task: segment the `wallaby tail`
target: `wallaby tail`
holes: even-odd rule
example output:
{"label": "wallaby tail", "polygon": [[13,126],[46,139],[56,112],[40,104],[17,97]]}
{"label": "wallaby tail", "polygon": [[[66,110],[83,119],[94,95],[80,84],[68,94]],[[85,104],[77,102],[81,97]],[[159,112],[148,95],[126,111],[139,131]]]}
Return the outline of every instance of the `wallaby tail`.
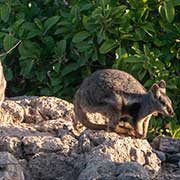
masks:
{"label": "wallaby tail", "polygon": [[75,95],[74,102],[73,101],[74,105],[75,119],[79,121],[86,127],[93,130],[108,130],[108,125],[102,124],[96,124],[89,121],[89,119],[84,111],[82,110],[81,105],[81,98],[79,94],[79,90],[78,90]]}

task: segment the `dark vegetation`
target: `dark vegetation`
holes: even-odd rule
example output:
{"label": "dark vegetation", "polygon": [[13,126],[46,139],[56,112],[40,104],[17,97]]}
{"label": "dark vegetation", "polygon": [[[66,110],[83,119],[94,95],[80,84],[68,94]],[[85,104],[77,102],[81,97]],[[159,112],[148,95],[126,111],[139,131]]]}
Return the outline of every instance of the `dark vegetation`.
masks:
{"label": "dark vegetation", "polygon": [[[1,58],[3,62],[5,74],[8,83],[7,96],[15,96],[24,94],[29,95],[51,95],[71,100],[76,90],[83,79],[97,69],[104,68],[114,68],[124,70],[132,74],[148,89],[153,83],[162,79],[166,80],[167,84],[167,91],[173,102],[176,114],[175,118],[159,117],[151,121],[151,134],[155,135],[160,133],[171,135],[176,137],[180,137],[180,35],[180,1],[178,0],[106,0],[38,0],[34,1],[26,0],[0,0],[0,42]],[[8,54],[2,54],[14,47]],[[16,43],[19,46],[15,47]]]}

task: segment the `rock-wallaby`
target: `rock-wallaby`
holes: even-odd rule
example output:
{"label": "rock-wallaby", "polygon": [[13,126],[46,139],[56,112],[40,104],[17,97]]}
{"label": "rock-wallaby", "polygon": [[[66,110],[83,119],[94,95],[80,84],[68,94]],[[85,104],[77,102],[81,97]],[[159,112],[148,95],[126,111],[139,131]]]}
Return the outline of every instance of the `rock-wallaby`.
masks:
{"label": "rock-wallaby", "polygon": [[[147,134],[150,117],[154,114],[160,113],[172,117],[174,113],[171,100],[169,98],[166,94],[166,84],[164,80],[153,84],[149,92],[146,92],[145,88],[131,75],[125,72],[117,70],[109,69],[105,69],[103,70],[99,70],[95,72],[91,75],[85,79],[78,90],[75,95],[74,102],[75,118],[81,122],[85,126],[91,129],[96,130],[105,130],[109,131],[132,136],[145,138]],[[86,112],[94,112],[105,113],[109,121],[107,124],[98,124],[90,122],[87,116]],[[119,123],[121,118],[129,118],[130,116],[133,120],[134,124],[132,127],[128,122],[124,123]]]}
{"label": "rock-wallaby", "polygon": [[0,60],[0,107],[4,99],[5,95],[6,81],[4,76],[3,69],[1,62]]}

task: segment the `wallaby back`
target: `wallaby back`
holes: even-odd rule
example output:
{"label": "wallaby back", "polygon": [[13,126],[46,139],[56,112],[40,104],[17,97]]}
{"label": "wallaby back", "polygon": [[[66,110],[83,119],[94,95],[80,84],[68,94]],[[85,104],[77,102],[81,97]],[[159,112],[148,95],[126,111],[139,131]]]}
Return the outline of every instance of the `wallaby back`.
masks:
{"label": "wallaby back", "polygon": [[80,103],[83,104],[83,108],[85,106],[92,106],[104,103],[104,99],[111,98],[116,92],[119,94],[133,94],[145,94],[146,92],[145,88],[132,76],[129,74],[125,72],[113,69],[103,69],[105,70],[100,70],[95,72],[90,76],[84,80],[80,87],[79,91],[79,95],[84,99]]}

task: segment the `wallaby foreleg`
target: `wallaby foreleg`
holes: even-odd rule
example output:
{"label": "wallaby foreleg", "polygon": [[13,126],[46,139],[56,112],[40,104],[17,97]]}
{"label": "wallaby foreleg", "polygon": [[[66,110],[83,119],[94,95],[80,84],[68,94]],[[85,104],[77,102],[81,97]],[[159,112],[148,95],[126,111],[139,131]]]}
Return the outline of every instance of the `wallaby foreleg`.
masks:
{"label": "wallaby foreleg", "polygon": [[151,116],[150,114],[149,116],[148,116],[144,119],[143,128],[143,138],[146,138],[148,130],[149,123]]}

